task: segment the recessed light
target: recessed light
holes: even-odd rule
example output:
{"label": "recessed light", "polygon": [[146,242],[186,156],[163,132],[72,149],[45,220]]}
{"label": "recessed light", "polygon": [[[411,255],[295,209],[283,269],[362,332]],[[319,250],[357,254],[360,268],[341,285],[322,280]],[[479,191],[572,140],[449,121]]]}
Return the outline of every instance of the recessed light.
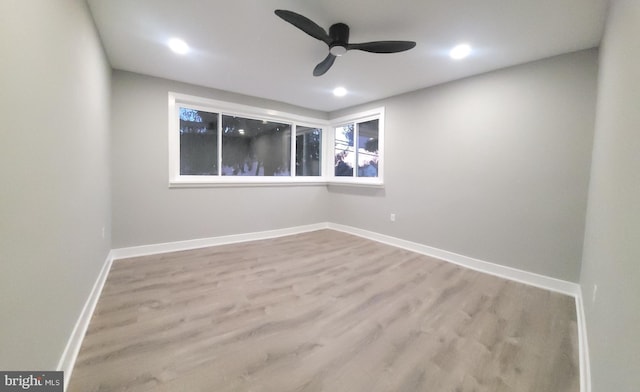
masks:
{"label": "recessed light", "polygon": [[183,40],[175,38],[172,39],[168,41],[168,45],[172,51],[173,51],[178,54],[185,54],[189,51],[189,47]]}
{"label": "recessed light", "polygon": [[347,94],[347,90],[343,87],[337,87],[333,90],[333,94],[338,97],[341,97],[346,95]]}
{"label": "recessed light", "polygon": [[459,44],[452,49],[450,50],[449,55],[451,58],[457,60],[462,59],[466,57],[471,53],[471,49],[470,45],[466,44]]}

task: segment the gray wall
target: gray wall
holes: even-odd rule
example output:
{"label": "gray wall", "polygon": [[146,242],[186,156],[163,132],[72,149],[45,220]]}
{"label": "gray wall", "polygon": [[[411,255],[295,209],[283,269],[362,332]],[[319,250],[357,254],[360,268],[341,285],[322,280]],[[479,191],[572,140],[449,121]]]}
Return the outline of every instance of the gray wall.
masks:
{"label": "gray wall", "polygon": [[2,120],[0,150],[0,293],[0,370],[55,370],[70,334],[110,249],[109,118],[110,70],[85,3],[80,0],[2,0],[0,4],[0,116]]}
{"label": "gray wall", "polygon": [[[385,150],[385,190],[354,189],[330,187],[329,216],[330,221],[390,235],[487,261],[566,280],[577,282],[579,277],[593,132],[597,73],[597,50],[587,50],[510,68],[375,102],[358,108],[362,109],[382,105],[386,107]],[[397,213],[397,222],[390,222],[389,213]],[[345,111],[331,113],[332,117],[343,115]]]}
{"label": "gray wall", "polygon": [[[640,35],[640,3],[636,1],[612,2],[601,53],[598,101],[582,273],[581,280],[584,298],[594,391],[636,392],[640,390],[640,236],[640,50],[638,42]],[[598,288],[594,302],[593,290],[596,284]]]}
{"label": "gray wall", "polygon": [[170,91],[249,105],[319,118],[328,118],[326,113],[312,111],[284,104],[122,71],[113,71],[112,123],[113,197],[113,248],[151,244],[277,229],[326,221],[327,191],[325,186],[279,187],[275,186],[183,189],[168,188],[168,92]]}

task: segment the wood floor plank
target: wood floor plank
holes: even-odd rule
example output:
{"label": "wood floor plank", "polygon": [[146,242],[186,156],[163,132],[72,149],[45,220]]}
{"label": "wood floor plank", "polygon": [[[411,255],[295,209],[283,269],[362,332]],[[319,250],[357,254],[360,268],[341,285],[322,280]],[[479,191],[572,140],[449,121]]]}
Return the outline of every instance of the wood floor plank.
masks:
{"label": "wood floor plank", "polygon": [[461,391],[578,392],[579,384],[575,304],[570,297],[498,278],[408,251],[331,230],[324,230],[287,237],[114,261],[78,357],[68,392],[129,391],[278,391],[363,391]]}

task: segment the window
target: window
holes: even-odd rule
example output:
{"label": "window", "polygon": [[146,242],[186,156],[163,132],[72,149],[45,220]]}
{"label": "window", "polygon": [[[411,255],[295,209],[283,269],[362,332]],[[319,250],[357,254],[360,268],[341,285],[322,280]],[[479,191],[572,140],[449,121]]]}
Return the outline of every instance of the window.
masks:
{"label": "window", "polygon": [[301,176],[321,176],[321,157],[322,151],[321,147],[322,143],[322,129],[309,127],[300,126],[296,128],[296,159],[295,163],[296,167],[296,175]]}
{"label": "window", "polygon": [[329,182],[369,185],[382,185],[381,155],[383,114],[381,109],[338,120],[332,135],[330,122],[286,113],[173,93],[169,93],[169,185],[173,187],[188,186],[202,186],[292,184],[325,184]]}
{"label": "window", "polygon": [[334,164],[332,176],[334,182],[358,184],[382,184],[382,141],[383,107],[374,110],[338,120],[333,133],[333,156]]}
{"label": "window", "polygon": [[222,115],[222,175],[233,176],[291,176],[291,124],[281,123],[264,120],[258,120],[226,115]]}
{"label": "window", "polygon": [[180,175],[218,175],[218,151],[217,147],[218,139],[218,114],[180,107],[179,109],[180,125]]}

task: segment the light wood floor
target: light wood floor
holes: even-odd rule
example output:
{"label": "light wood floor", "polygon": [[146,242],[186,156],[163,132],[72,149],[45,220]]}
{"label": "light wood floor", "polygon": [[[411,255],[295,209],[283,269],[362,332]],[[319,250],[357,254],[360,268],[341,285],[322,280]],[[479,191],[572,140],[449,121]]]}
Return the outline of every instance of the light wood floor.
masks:
{"label": "light wood floor", "polygon": [[374,392],[378,391],[579,392],[576,316],[573,298],[487,275],[403,250],[328,229],[282,238],[116,261],[113,265],[81,349],[69,386],[69,392],[116,391],[274,391]]}

